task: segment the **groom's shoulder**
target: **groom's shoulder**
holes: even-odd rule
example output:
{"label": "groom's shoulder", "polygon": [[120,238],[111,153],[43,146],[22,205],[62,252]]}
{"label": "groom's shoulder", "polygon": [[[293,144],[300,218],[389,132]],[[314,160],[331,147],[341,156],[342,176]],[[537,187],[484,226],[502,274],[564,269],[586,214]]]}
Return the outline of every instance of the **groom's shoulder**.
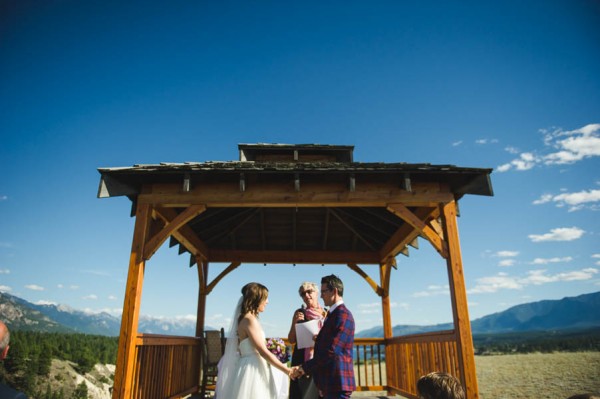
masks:
{"label": "groom's shoulder", "polygon": [[340,313],[342,317],[346,320],[354,322],[352,321],[354,321],[352,312],[344,305],[340,306]]}

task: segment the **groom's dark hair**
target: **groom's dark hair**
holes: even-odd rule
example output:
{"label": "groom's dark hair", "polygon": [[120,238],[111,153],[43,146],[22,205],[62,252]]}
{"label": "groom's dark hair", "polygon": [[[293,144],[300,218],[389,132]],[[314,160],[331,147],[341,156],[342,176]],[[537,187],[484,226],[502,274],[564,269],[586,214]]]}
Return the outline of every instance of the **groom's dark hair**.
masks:
{"label": "groom's dark hair", "polygon": [[338,296],[343,297],[344,286],[342,280],[337,276],[333,274],[326,276],[322,277],[321,282],[321,284],[326,284],[329,290],[330,289],[336,288],[338,291]]}

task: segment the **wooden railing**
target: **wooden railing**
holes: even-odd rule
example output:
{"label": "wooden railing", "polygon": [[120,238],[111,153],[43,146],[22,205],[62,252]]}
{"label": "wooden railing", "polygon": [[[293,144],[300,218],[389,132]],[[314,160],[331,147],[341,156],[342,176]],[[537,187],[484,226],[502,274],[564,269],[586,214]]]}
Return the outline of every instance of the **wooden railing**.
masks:
{"label": "wooden railing", "polygon": [[386,383],[385,360],[385,340],[382,338],[355,338],[354,343],[355,371],[355,380],[358,391],[380,391],[385,390]]}
{"label": "wooden railing", "polygon": [[448,372],[463,381],[457,350],[457,340],[455,331],[451,330],[391,338],[387,342],[387,357],[386,361],[387,381],[387,391],[398,393],[409,398],[418,398],[416,387],[416,383],[421,376],[433,371]]}
{"label": "wooden railing", "polygon": [[148,334],[138,334],[136,342],[135,361],[132,391],[129,397],[139,399],[152,399],[177,398],[198,391],[199,387],[201,363],[201,348],[202,338],[188,337],[167,336]]}
{"label": "wooden railing", "polygon": [[[397,337],[386,340],[382,338],[355,338],[355,378],[358,391],[387,391],[400,394],[408,398],[417,398],[416,383],[419,377],[432,371],[446,371],[462,379],[457,351],[455,331],[442,331],[438,332]],[[178,398],[199,391],[202,368],[201,350],[202,338],[139,334],[136,343],[136,359],[132,389],[129,398],[150,399]]]}

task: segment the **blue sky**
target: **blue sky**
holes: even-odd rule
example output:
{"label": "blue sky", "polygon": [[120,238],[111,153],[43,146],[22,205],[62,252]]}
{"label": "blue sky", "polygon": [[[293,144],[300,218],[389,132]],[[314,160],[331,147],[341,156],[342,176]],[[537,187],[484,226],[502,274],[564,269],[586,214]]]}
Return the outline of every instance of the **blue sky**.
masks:
{"label": "blue sky", "polygon": [[[459,227],[471,318],[480,317],[521,303],[600,291],[600,73],[600,7],[596,1],[417,2],[399,1],[261,2],[104,2],[0,0],[0,289],[33,302],[53,302],[83,310],[121,312],[133,229],[128,198],[96,199],[100,168],[164,162],[238,160],[237,143],[309,143],[354,145],[356,161],[426,163],[491,168],[495,197],[466,196],[460,203]],[[207,325],[218,327],[226,324],[243,283],[259,280],[270,288],[270,303],[261,319],[268,336],[287,335],[293,309],[301,303],[295,292],[300,282],[335,272],[346,282],[345,300],[354,313],[359,331],[382,323],[379,299],[359,276],[343,266],[244,265],[225,278],[208,298]],[[408,257],[400,256],[392,278],[393,324],[431,324],[451,321],[445,263],[424,240]],[[196,314],[197,272],[174,248],[163,247],[147,265],[142,300],[143,315],[188,319]],[[211,265],[213,278],[225,265]],[[377,278],[375,267],[363,266],[366,271]]]}

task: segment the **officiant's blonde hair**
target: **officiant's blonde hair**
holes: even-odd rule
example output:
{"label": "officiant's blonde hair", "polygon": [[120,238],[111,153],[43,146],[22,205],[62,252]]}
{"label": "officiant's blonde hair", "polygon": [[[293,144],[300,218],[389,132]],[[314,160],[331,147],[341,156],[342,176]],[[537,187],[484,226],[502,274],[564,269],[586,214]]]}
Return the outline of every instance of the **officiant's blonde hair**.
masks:
{"label": "officiant's blonde hair", "polygon": [[312,282],[304,281],[300,286],[298,290],[298,292],[301,297],[303,296],[303,292],[307,290],[307,289],[311,289],[315,291],[315,293],[319,294],[319,290],[317,284]]}
{"label": "officiant's blonde hair", "polygon": [[238,320],[239,322],[248,312],[258,317],[258,309],[261,303],[268,298],[268,291],[267,287],[259,283],[252,282],[245,285],[241,290],[243,297],[240,314]]}

